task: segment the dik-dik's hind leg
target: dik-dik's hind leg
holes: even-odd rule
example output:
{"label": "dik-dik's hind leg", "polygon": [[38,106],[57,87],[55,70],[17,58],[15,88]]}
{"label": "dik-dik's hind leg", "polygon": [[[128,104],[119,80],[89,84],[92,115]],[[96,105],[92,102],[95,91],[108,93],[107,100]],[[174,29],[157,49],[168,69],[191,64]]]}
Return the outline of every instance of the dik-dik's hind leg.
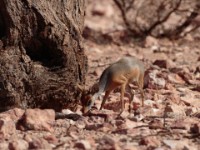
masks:
{"label": "dik-dik's hind leg", "polygon": [[139,77],[139,80],[138,84],[141,95],[142,101],[142,108],[144,105],[144,92],[143,88],[144,84],[144,75],[142,75]]}
{"label": "dik-dik's hind leg", "polygon": [[121,114],[124,110],[125,106],[124,100],[124,96],[125,92],[126,84],[122,84],[124,85],[121,85],[121,94],[120,98],[121,104]]}
{"label": "dik-dik's hind leg", "polygon": [[110,90],[105,92],[105,97],[104,95],[103,100],[101,104],[100,110],[102,110],[103,106],[104,106],[105,102],[109,95],[111,91]]}
{"label": "dik-dik's hind leg", "polygon": [[141,94],[142,100],[142,108],[144,105],[144,93],[143,88],[141,88],[139,89]]}
{"label": "dik-dik's hind leg", "polygon": [[127,89],[129,94],[130,94],[129,101],[129,110],[127,111],[131,112],[131,107],[134,96],[134,93],[131,88],[130,85],[127,85]]}

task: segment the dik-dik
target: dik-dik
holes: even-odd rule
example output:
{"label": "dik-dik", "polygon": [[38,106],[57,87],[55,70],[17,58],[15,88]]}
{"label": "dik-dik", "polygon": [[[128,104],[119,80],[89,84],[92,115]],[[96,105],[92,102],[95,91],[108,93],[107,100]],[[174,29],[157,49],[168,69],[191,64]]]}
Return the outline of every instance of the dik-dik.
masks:
{"label": "dik-dik", "polygon": [[101,104],[100,110],[102,109],[110,93],[114,90],[119,87],[121,88],[121,94],[120,98],[121,102],[121,112],[123,112],[125,107],[124,100],[124,96],[126,88],[130,94],[129,105],[129,112],[131,109],[131,103],[133,99],[134,95],[134,94],[129,85],[129,83],[131,83],[134,81],[137,85],[140,91],[142,100],[142,107],[144,104],[144,94],[143,90],[144,74],[144,66],[142,62],[136,58],[131,56],[125,56],[105,69],[102,74],[99,81],[99,88],[98,92],[93,95],[89,95],[85,96],[82,97],[81,101],[83,108],[83,113],[87,113],[90,110],[98,96],[105,92],[105,95]]}

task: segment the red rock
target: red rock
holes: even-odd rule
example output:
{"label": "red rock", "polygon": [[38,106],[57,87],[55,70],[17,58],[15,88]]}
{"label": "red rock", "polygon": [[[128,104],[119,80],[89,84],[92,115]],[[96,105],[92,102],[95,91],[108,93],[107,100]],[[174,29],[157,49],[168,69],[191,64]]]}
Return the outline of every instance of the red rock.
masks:
{"label": "red rock", "polygon": [[190,147],[189,144],[188,140],[182,140],[184,139],[180,140],[163,140],[163,143],[172,149],[183,149],[190,150],[191,149],[191,145]]}
{"label": "red rock", "polygon": [[62,113],[65,114],[73,114],[74,112],[68,109],[62,109]]}
{"label": "red rock", "polygon": [[[200,66],[197,66],[195,70],[194,74],[196,74],[200,73]],[[200,55],[198,60],[199,62],[200,60]]]}
{"label": "red rock", "polygon": [[56,119],[55,126],[59,127],[63,127],[68,128],[70,127],[70,123],[69,120],[62,119],[58,119],[57,121]]}
{"label": "red rock", "polygon": [[187,83],[190,83],[190,80],[194,79],[193,78],[192,74],[188,71],[186,72],[187,71],[182,71],[177,74]]}
{"label": "red rock", "polygon": [[159,52],[160,50],[160,46],[156,45],[153,45],[153,47],[152,45],[150,49],[154,52]]}
{"label": "red rock", "polygon": [[27,150],[29,148],[29,144],[25,141],[21,139],[16,140],[12,141],[9,143],[9,149],[16,150]]}
{"label": "red rock", "polygon": [[120,149],[118,144],[116,140],[110,136],[106,135],[104,136],[100,139],[99,140],[99,146],[98,144],[97,149],[113,149],[117,150]]}
{"label": "red rock", "polygon": [[0,144],[0,149],[3,150],[8,150],[9,148],[9,143],[6,141],[1,141]]}
{"label": "red rock", "polygon": [[121,116],[124,120],[126,118],[131,114],[127,111],[123,111],[120,115],[120,118]]}
{"label": "red rock", "polygon": [[[8,124],[12,124],[10,123],[13,122],[13,127],[15,123],[15,126],[17,126],[17,129],[20,128],[20,124],[19,121],[22,117],[25,111],[21,109],[17,108],[15,108],[10,110],[9,110],[2,113],[0,113],[0,120],[2,120],[6,122],[6,121],[11,122]],[[15,129],[11,130],[12,131]]]}
{"label": "red rock", "polygon": [[132,121],[128,119],[126,119],[125,124],[125,128],[128,129],[132,129],[136,127],[146,125],[146,124],[142,122],[138,122]]}
{"label": "red rock", "polygon": [[183,94],[184,92],[183,96],[180,97],[181,101],[184,102],[185,105],[190,106],[197,107],[195,108],[200,108],[199,98],[197,97],[196,97],[195,93],[194,93],[190,91],[184,91]]}
{"label": "red rock", "polygon": [[129,117],[129,119],[133,121],[138,122],[144,119],[144,117],[140,112],[139,114],[132,116]]}
{"label": "red rock", "polygon": [[177,74],[177,73],[182,71],[183,70],[182,67],[172,67],[174,68],[170,68],[170,72],[175,73],[173,74]]}
{"label": "red rock", "polygon": [[98,130],[98,129],[103,127],[103,124],[99,124],[95,123],[96,124],[87,124],[85,128],[87,130]]}
{"label": "red rock", "polygon": [[69,133],[69,137],[70,137],[74,140],[79,140],[79,137],[80,133],[72,131],[68,131]]}
{"label": "red rock", "polygon": [[121,107],[120,102],[118,99],[116,102],[116,99],[120,98],[116,96],[114,96],[115,98],[114,97],[115,101],[108,102],[107,100],[106,104],[105,102],[104,109],[112,110],[116,112],[120,112],[119,111]]}
{"label": "red rock", "polygon": [[193,114],[197,113],[198,109],[194,107],[189,107],[191,108],[186,108],[185,112],[187,116],[189,116]]}
{"label": "red rock", "polygon": [[15,122],[13,121],[9,121],[1,119],[0,122],[0,134],[2,138],[9,138],[11,135],[16,134],[16,129]]}
{"label": "red rock", "polygon": [[168,78],[169,82],[176,84],[183,84],[186,82],[177,74],[168,74]]}
{"label": "red rock", "polygon": [[68,133],[72,133],[79,134],[80,129],[75,126],[76,125],[72,125],[67,129]]}
{"label": "red rock", "polygon": [[190,115],[197,118],[200,118],[200,111],[196,112]]}
{"label": "red rock", "polygon": [[191,83],[194,78],[192,72],[191,73],[190,69],[181,67],[182,68],[178,67],[180,68],[174,67],[176,68],[172,68],[170,71],[176,74],[178,74],[178,76],[182,78],[182,80],[186,81],[185,82],[190,84],[190,81]]}
{"label": "red rock", "polygon": [[0,119],[6,120],[9,121],[17,122],[23,115],[25,111],[21,109],[17,108],[16,108],[9,110],[2,113],[0,113]]}
{"label": "red rock", "polygon": [[200,92],[200,85],[195,86],[197,87],[192,88],[192,90]]}
{"label": "red rock", "polygon": [[96,5],[95,4],[92,10],[92,15],[103,16],[108,17],[112,17],[110,16],[114,15],[114,10],[112,6],[110,5],[104,4],[102,1],[102,4]]}
{"label": "red rock", "polygon": [[34,138],[34,140],[33,141],[29,143],[29,149],[51,149],[51,145],[45,140],[41,138]]}
{"label": "red rock", "polygon": [[88,143],[90,142],[85,140],[81,140],[77,142],[76,142],[74,146],[76,148],[80,149],[87,150],[92,148],[90,143]]}
{"label": "red rock", "polygon": [[176,129],[180,129],[189,131],[191,126],[191,122],[186,119],[176,119],[175,117],[174,121],[171,121],[170,129],[171,128]]}
{"label": "red rock", "polygon": [[168,105],[165,107],[165,111],[164,112],[167,117],[174,118],[178,118],[178,119],[182,118],[186,116],[185,112],[184,107],[179,105],[174,104],[172,105]]}
{"label": "red rock", "polygon": [[114,119],[116,120],[112,120],[112,125],[118,127],[118,126],[122,126],[125,122],[124,120],[120,119]]}
{"label": "red rock", "polygon": [[149,48],[153,46],[157,46],[158,48],[159,45],[158,40],[151,36],[147,36],[145,40],[144,46],[147,48]]}
{"label": "red rock", "polygon": [[145,76],[145,81],[148,88],[155,89],[161,89],[165,88],[166,82],[164,78],[158,77],[159,76],[157,75],[162,76],[159,72],[158,70],[151,70],[150,72],[149,70]]}
{"label": "red rock", "polygon": [[171,94],[167,96],[168,101],[169,101],[178,105],[179,105],[184,102],[181,101],[180,94],[178,94],[174,92],[174,93]]}
{"label": "red rock", "polygon": [[84,129],[86,125],[86,121],[82,119],[83,120],[77,120],[75,124],[77,128],[82,129]]}
{"label": "red rock", "polygon": [[23,122],[24,120],[24,125],[27,129],[34,130],[39,130],[43,131],[41,130],[48,131],[53,131],[53,130],[52,126],[55,121],[55,111],[50,109],[40,110],[42,109],[27,109],[24,115]]}
{"label": "red rock", "polygon": [[29,143],[33,141],[34,137],[30,134],[26,133],[24,136],[24,140],[28,142]]}
{"label": "red rock", "polygon": [[137,111],[140,107],[140,102],[137,100],[139,100],[138,98],[135,102],[135,98],[134,101],[132,103],[133,107],[131,108],[135,111]]}
{"label": "red rock", "polygon": [[152,100],[148,99],[144,101],[144,105],[152,107],[156,104],[156,102]]}
{"label": "red rock", "polygon": [[192,127],[191,125],[190,131],[195,134],[200,134],[200,123],[198,123],[194,124]]}
{"label": "red rock", "polygon": [[45,135],[43,138],[47,141],[49,142],[47,143],[51,143],[54,144],[58,143],[58,139],[54,136],[56,135],[51,135],[53,134],[49,135]]}
{"label": "red rock", "polygon": [[153,119],[150,123],[149,121],[149,128],[152,129],[162,129],[164,127],[164,123],[163,120],[154,119],[154,121]]}
{"label": "red rock", "polygon": [[104,125],[96,131],[107,133],[110,132],[114,129],[116,129],[109,123],[106,122],[102,124]]}
{"label": "red rock", "polygon": [[155,136],[146,136],[148,137],[143,137],[140,142],[140,145],[146,145],[146,146],[155,148],[160,146],[161,145],[161,141]]}
{"label": "red rock", "polygon": [[111,132],[114,134],[127,135],[129,132],[129,130],[124,128],[120,128],[122,129],[117,129]]}
{"label": "red rock", "polygon": [[169,68],[169,62],[166,60],[155,60],[153,64],[154,65],[156,65],[160,67],[161,68]]}
{"label": "red rock", "polygon": [[166,90],[172,91],[176,91],[176,89],[171,83],[167,83],[165,87]]}
{"label": "red rock", "polygon": [[[154,107],[149,106],[145,106],[140,108],[137,112],[139,114],[140,114],[139,118],[142,119],[143,119],[147,116],[160,116],[160,114],[164,114],[163,113],[162,109],[158,109],[160,106],[159,105],[154,105]],[[156,109],[155,106],[157,107]]]}
{"label": "red rock", "polygon": [[136,144],[132,142],[133,143],[126,143],[126,144],[123,148],[126,150],[136,150],[140,149],[139,146],[135,146]]}

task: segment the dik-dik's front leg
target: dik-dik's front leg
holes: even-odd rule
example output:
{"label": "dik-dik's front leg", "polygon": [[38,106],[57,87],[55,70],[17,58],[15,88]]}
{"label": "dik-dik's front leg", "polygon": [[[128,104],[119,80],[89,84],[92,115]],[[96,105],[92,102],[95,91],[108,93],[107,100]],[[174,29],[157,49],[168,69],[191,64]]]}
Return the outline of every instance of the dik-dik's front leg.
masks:
{"label": "dik-dik's front leg", "polygon": [[104,95],[103,100],[101,104],[100,110],[102,110],[103,106],[104,106],[105,102],[107,99],[111,91],[109,90],[105,92],[105,97]]}

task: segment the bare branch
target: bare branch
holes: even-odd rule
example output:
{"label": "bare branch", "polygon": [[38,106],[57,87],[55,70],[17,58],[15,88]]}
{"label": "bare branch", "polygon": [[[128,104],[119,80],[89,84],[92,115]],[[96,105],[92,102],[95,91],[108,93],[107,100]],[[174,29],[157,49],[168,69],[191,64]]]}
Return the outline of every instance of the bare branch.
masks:
{"label": "bare branch", "polygon": [[[189,15],[191,16],[188,16],[184,23],[179,27],[178,27],[173,35],[177,37],[178,36],[185,30],[183,29],[185,29],[190,25],[191,25],[194,19],[198,14],[197,12],[193,12]],[[184,34],[183,36],[197,29],[200,25],[199,24],[195,24],[197,25],[193,25],[195,26],[189,31],[185,33]]]}
{"label": "bare branch", "polygon": [[123,0],[114,0],[115,3],[120,10],[122,15],[123,20],[128,30],[130,31],[135,35],[142,36],[141,33],[136,30],[130,27],[132,26],[130,25],[128,19],[127,21],[126,15],[127,9],[128,11],[131,7],[131,6],[134,2],[134,0],[131,0],[128,6],[126,8],[125,3],[125,1]]}
{"label": "bare branch", "polygon": [[[167,20],[173,12],[177,10],[181,4],[182,0],[179,0],[176,5],[172,10],[168,12],[168,14],[164,17],[161,19],[158,15],[158,21],[153,24],[152,25],[149,29],[145,31],[147,35],[148,34],[151,34],[152,30],[156,28],[156,25],[157,27],[160,23],[161,24]],[[158,8],[157,13],[159,16],[160,12],[161,11],[162,11],[163,4],[162,2],[159,8]]]}
{"label": "bare branch", "polygon": [[[135,3],[139,1],[131,0],[114,0],[115,3],[119,9],[121,13],[122,17],[123,20],[127,30],[131,32],[133,35],[142,37],[142,38],[146,36],[147,35],[152,35],[153,31],[159,26],[162,31],[163,31],[164,35],[164,36],[173,37],[182,36],[195,30],[200,26],[195,24],[191,25],[194,20],[194,19],[198,14],[199,10],[199,6],[197,3],[189,8],[185,7],[185,1],[181,0],[170,0],[164,1],[164,0],[156,2],[155,4],[153,0],[147,2],[143,1],[140,1],[140,3]],[[173,32],[168,32],[167,29],[163,28],[162,27],[163,24],[169,20],[173,13],[177,14],[175,13],[178,12],[177,16],[183,16],[184,22],[178,23],[175,25],[173,25],[173,30],[170,30]],[[192,27],[187,31],[185,30],[188,26]],[[181,12],[185,12],[185,13],[180,15]],[[160,36],[159,32],[156,36]],[[190,12],[192,8],[193,12]],[[146,13],[151,13],[149,14],[144,14]],[[187,15],[189,12],[189,16]],[[131,15],[132,12],[132,17]]]}

